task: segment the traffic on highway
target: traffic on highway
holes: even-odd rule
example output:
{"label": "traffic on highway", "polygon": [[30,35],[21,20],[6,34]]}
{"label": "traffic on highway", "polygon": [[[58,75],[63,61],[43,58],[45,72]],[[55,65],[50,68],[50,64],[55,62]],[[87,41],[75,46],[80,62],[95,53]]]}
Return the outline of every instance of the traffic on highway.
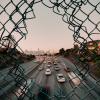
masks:
{"label": "traffic on highway", "polygon": [[[19,100],[20,97],[20,100],[83,100],[87,99],[85,100],[99,100],[100,97],[98,92],[94,90],[91,90],[91,86],[87,85],[87,83],[82,77],[78,75],[78,72],[73,68],[75,67],[71,62],[66,59],[62,57],[45,57],[45,58],[41,63],[39,62],[33,61],[26,63],[22,65],[25,70],[25,71],[27,82],[26,88],[24,88],[25,83],[24,80],[20,86],[16,86],[16,85],[13,79],[9,76],[5,76],[5,74],[0,77],[0,100]],[[2,71],[2,75],[4,73],[6,73],[10,70],[8,69],[6,69]],[[4,77],[9,77],[9,80],[5,80],[7,79]],[[4,95],[6,94],[7,96]],[[30,98],[31,96],[31,99]]]}

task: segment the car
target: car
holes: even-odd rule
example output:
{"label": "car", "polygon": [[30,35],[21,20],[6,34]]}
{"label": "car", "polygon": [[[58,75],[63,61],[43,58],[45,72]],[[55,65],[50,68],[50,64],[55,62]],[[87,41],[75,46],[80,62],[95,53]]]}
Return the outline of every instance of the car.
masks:
{"label": "car", "polygon": [[51,75],[51,71],[48,67],[45,72],[45,75]]}
{"label": "car", "polygon": [[51,67],[50,63],[49,65],[48,63],[47,67]]}
{"label": "car", "polygon": [[49,61],[48,60],[48,64],[51,64],[53,62]]}
{"label": "car", "polygon": [[56,61],[55,63],[54,61],[54,65],[57,65]]}
{"label": "car", "polygon": [[40,62],[36,60],[35,59],[34,63]]}
{"label": "car", "polygon": [[38,71],[39,69],[39,71],[43,70],[43,67],[39,67]]}
{"label": "car", "polygon": [[61,73],[59,74],[57,74],[57,78],[58,82],[63,83],[65,82],[65,78],[63,74]]}
{"label": "car", "polygon": [[45,61],[42,63],[46,64],[46,61]]}
{"label": "car", "polygon": [[56,59],[55,58],[55,62],[59,63],[60,61]]}
{"label": "car", "polygon": [[61,69],[57,66],[56,66],[53,68],[57,71]]}

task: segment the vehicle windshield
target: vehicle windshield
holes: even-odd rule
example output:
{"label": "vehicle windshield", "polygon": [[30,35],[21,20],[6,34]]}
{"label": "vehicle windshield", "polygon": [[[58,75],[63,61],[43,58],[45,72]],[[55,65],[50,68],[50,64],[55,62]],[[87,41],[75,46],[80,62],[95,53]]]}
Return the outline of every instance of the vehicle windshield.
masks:
{"label": "vehicle windshield", "polygon": [[59,76],[59,78],[63,78],[63,76]]}
{"label": "vehicle windshield", "polygon": [[63,74],[58,74],[59,77],[63,77]]}

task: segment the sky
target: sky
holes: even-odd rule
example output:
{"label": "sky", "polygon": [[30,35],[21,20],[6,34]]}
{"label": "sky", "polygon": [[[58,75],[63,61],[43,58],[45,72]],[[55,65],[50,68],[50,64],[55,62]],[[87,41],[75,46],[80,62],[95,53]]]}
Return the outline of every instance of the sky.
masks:
{"label": "sky", "polygon": [[61,48],[65,48],[65,49],[74,47],[73,46],[73,36],[72,38],[73,32],[68,29],[68,24],[66,24],[66,23],[62,21],[62,17],[54,13],[53,13],[52,9],[50,9],[41,4],[37,4],[34,8],[34,10],[36,17],[35,19],[29,20],[28,21],[27,20],[28,32],[26,40],[24,39],[19,43],[20,47],[24,50],[38,50],[39,47],[40,50],[49,51],[47,50],[53,51],[57,51]]}
{"label": "sky", "polygon": [[[26,21],[28,33],[25,40],[24,37],[19,43],[19,45],[22,49],[24,52],[25,50],[32,51],[41,50],[48,51],[48,50],[57,52],[60,48],[66,48],[64,49],[72,48],[73,46],[74,41],[73,40],[73,32],[69,29],[68,28],[68,24],[62,21],[62,16],[56,15],[58,14],[53,13],[52,9],[50,9],[42,4],[43,3],[39,3],[33,6],[34,12],[36,16],[36,18],[31,20]],[[92,33],[91,32],[94,28],[97,29],[96,28],[100,29],[100,14],[96,11],[100,12],[100,0],[88,0],[91,1],[93,5],[97,5],[98,4],[97,8],[95,9],[91,4],[87,3],[84,7],[84,4],[81,8],[83,12],[79,11],[74,15],[79,19],[84,21],[88,16],[86,15],[90,14],[89,17],[83,24],[84,28],[83,26],[84,31],[86,26],[88,33]],[[0,4],[4,6],[8,5],[7,6],[5,9],[7,13],[11,14],[15,8],[12,4],[6,5],[12,0],[0,0]],[[0,14],[0,22],[4,23],[3,24],[8,20],[9,20],[9,16],[5,13],[1,13],[3,14]],[[5,24],[5,28],[9,31],[13,31],[12,30],[14,27],[13,23],[9,21]],[[85,38],[86,40],[88,36],[81,28],[80,35],[80,36]],[[20,18],[20,15],[17,14],[13,15],[13,19],[16,23]],[[100,41],[100,36],[98,36],[98,34],[92,34],[90,37],[96,40],[97,39],[99,39]],[[18,33],[14,33],[14,35],[17,40],[17,38],[19,39]],[[12,1],[16,3],[15,4],[21,0],[14,0]],[[70,9],[66,11],[68,11],[68,13],[72,13],[71,9]],[[79,38],[78,38],[80,42],[83,42],[83,40]],[[97,33],[98,33],[98,31],[97,30],[93,31],[92,32]],[[42,0],[47,2],[50,0]],[[0,13],[2,10],[2,8],[0,8]],[[0,30],[2,26],[0,23]],[[24,9],[24,5],[22,8],[23,9]],[[92,20],[92,22],[88,21],[91,20]],[[85,12],[86,14],[82,13]],[[77,19],[73,19],[76,20],[77,22]],[[92,13],[90,12],[93,11]],[[6,36],[6,31],[5,34]],[[19,9],[21,10],[21,8]],[[1,33],[1,29],[0,31]],[[23,13],[23,10],[22,11]],[[100,30],[99,32],[100,33]]]}

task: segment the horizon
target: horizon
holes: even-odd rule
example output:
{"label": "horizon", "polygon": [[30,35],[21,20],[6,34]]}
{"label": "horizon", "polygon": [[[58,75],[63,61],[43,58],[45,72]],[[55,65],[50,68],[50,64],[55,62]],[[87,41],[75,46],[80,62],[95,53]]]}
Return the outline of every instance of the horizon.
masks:
{"label": "horizon", "polygon": [[[37,49],[37,50],[28,50],[26,49],[26,50],[24,50],[24,52],[44,52],[44,53],[50,52],[50,53],[58,53],[61,48],[57,50],[53,50],[52,48],[51,50],[49,49],[49,50],[42,50],[42,49]],[[64,48],[64,50],[71,49],[71,48]],[[62,47],[63,48],[63,47]],[[73,48],[73,47],[72,48]]]}

